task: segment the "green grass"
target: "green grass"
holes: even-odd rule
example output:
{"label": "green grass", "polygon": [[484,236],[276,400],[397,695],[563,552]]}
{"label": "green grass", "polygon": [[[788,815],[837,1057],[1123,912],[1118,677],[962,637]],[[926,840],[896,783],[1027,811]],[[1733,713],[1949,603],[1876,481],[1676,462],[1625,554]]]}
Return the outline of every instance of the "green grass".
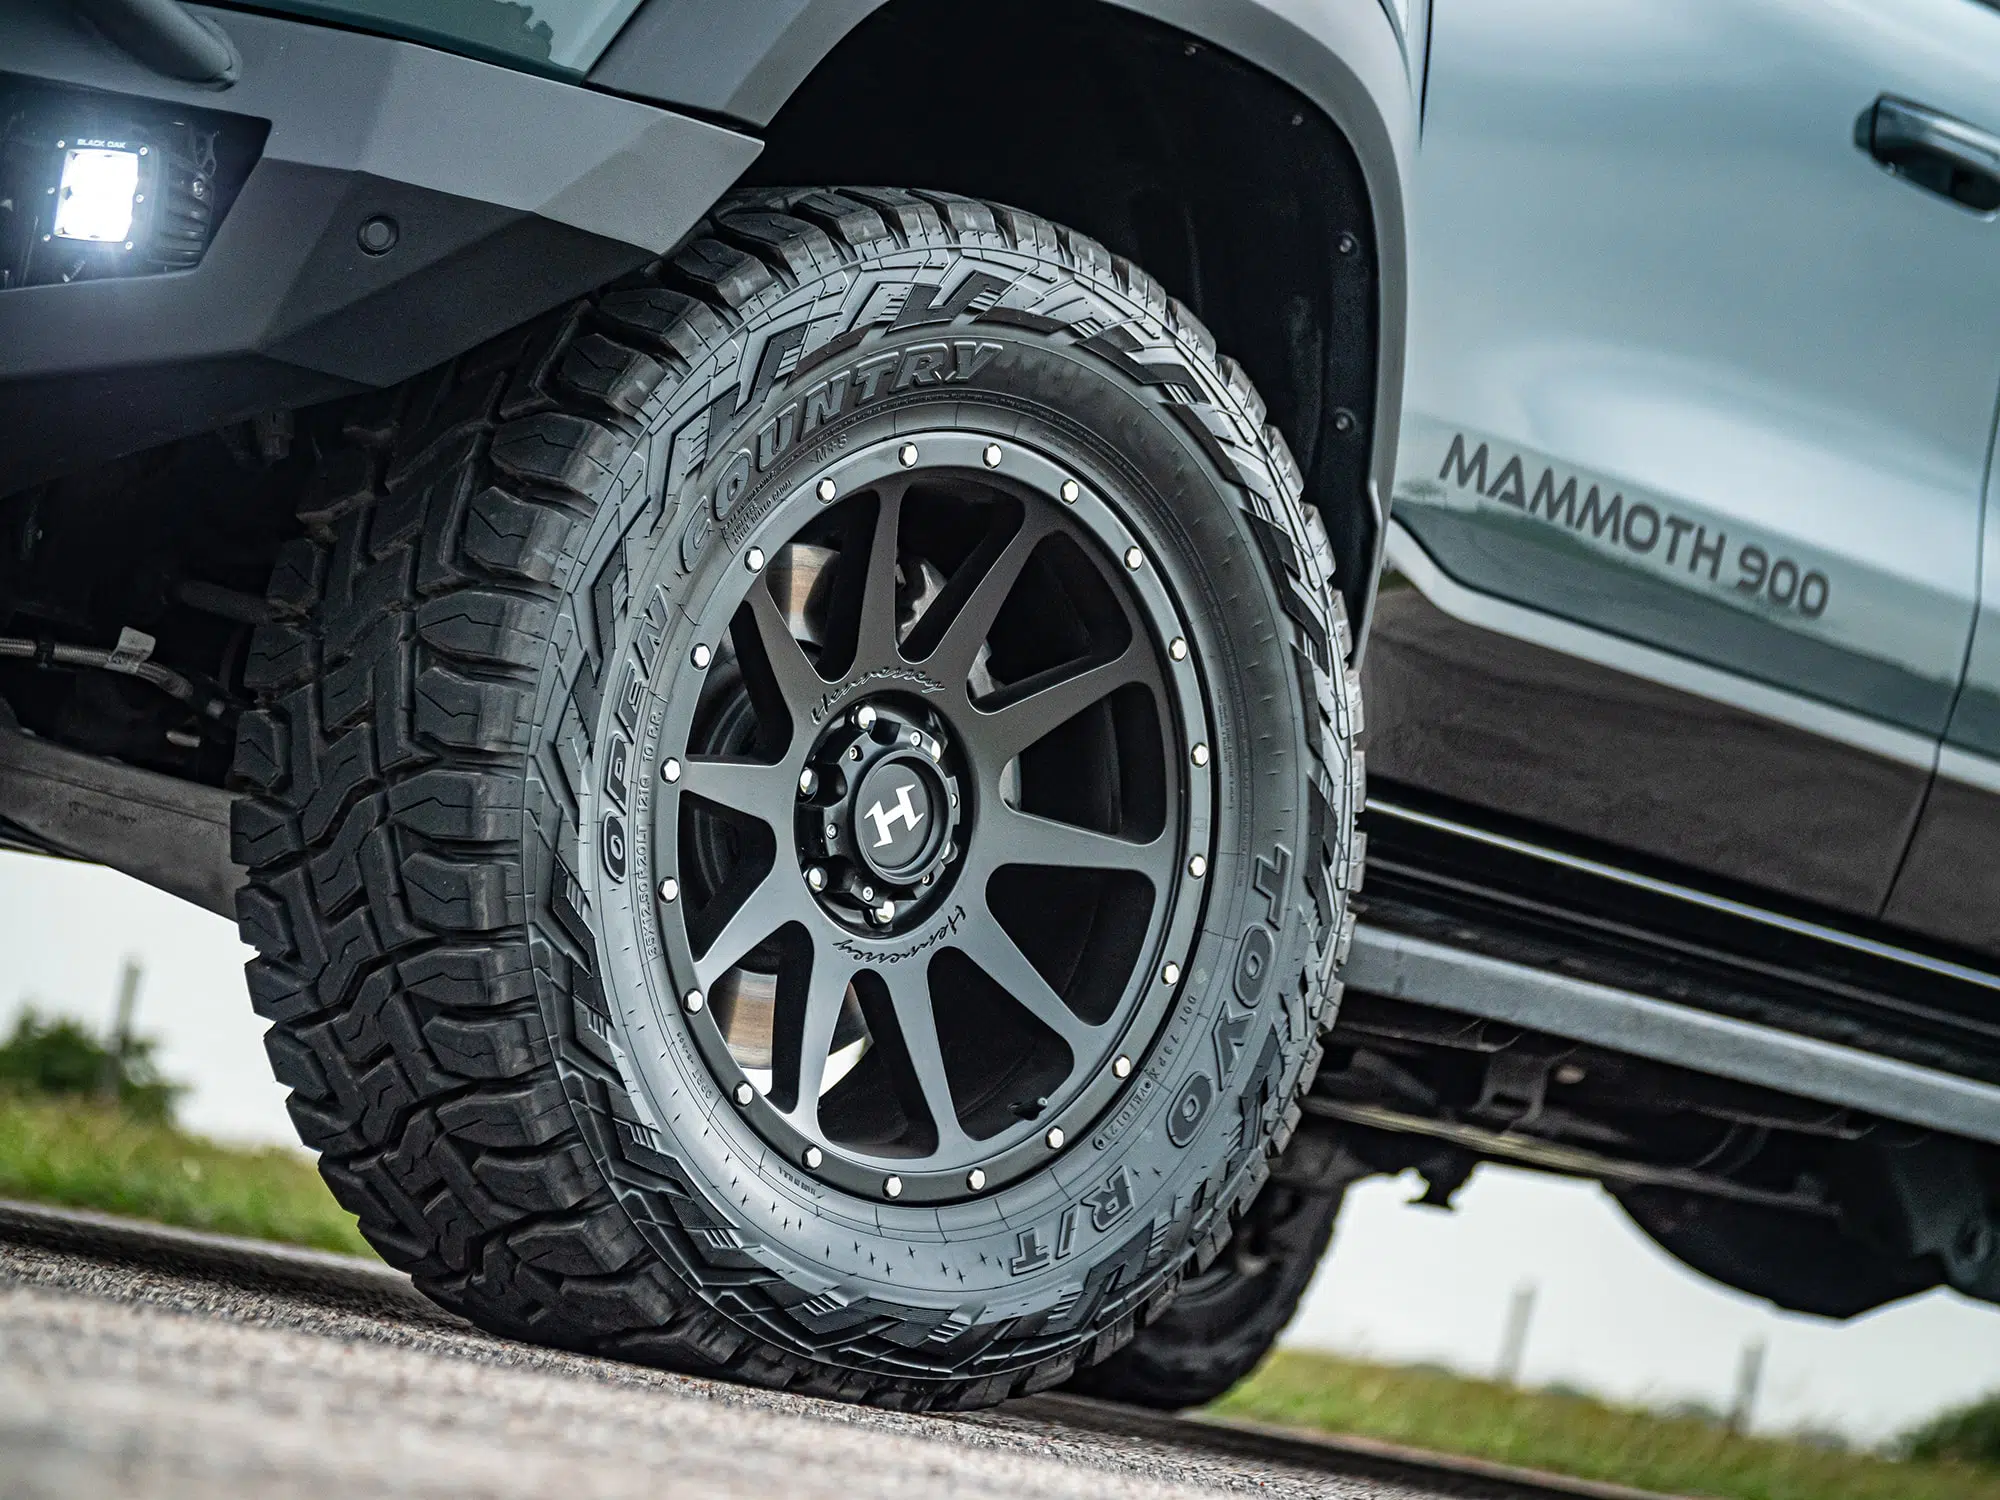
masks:
{"label": "green grass", "polygon": [[1296,1428],[1325,1430],[1676,1494],[1728,1497],[1732,1500],[2000,1500],[2000,1473],[1953,1462],[1897,1461],[1872,1454],[1842,1453],[1784,1440],[1735,1436],[1710,1423],[1611,1405],[1587,1396],[1516,1389],[1430,1369],[1387,1367],[1326,1355],[1281,1350],[1211,1409],[1218,1414]]}
{"label": "green grass", "polygon": [[191,1228],[254,1237],[349,1253],[371,1255],[351,1217],[334,1201],[310,1160],[299,1151],[278,1147],[248,1148],[227,1146],[82,1098],[40,1099],[0,1092],[0,1196],[95,1210]]}

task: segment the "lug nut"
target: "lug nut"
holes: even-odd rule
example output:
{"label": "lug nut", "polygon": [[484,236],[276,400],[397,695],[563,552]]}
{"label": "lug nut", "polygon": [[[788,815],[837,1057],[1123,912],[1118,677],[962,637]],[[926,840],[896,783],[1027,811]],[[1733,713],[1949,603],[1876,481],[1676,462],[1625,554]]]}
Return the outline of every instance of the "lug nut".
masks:
{"label": "lug nut", "polygon": [[675,783],[680,779],[682,772],[681,762],[676,758],[669,757],[662,765],[662,775],[664,780],[669,783]]}
{"label": "lug nut", "polygon": [[1209,761],[1209,749],[1205,743],[1197,743],[1191,748],[1190,757],[1193,764],[1198,767],[1205,767]]}
{"label": "lug nut", "polygon": [[659,889],[659,898],[666,903],[672,903],[677,900],[679,889],[677,880],[671,876],[662,880]]}
{"label": "lug nut", "polygon": [[864,730],[871,729],[877,720],[877,711],[870,705],[864,704],[855,711],[854,719],[855,725]]}
{"label": "lug nut", "polygon": [[818,786],[817,773],[809,767],[801,771],[798,781],[798,788],[801,796],[811,797],[816,791]]}
{"label": "lug nut", "polygon": [[1170,643],[1168,648],[1170,657],[1176,661],[1184,660],[1188,654],[1188,646],[1184,638],[1176,637]]}
{"label": "lug nut", "polygon": [[748,1106],[754,1098],[754,1090],[750,1082],[744,1081],[737,1084],[734,1090],[735,1102],[740,1106]]}
{"label": "lug nut", "polygon": [[1181,970],[1178,964],[1170,962],[1165,964],[1161,972],[1161,980],[1168,985],[1178,984],[1181,976]]}
{"label": "lug nut", "polygon": [[878,924],[886,925],[892,921],[896,913],[896,907],[893,900],[886,899],[870,913],[872,917]]}
{"label": "lug nut", "polygon": [[[946,845],[943,857],[946,863],[954,862],[960,854],[956,844],[954,840]],[[956,806],[956,798],[953,798],[953,805]]]}
{"label": "lug nut", "polygon": [[1124,555],[1124,561],[1129,570],[1137,570],[1143,565],[1144,555],[1140,548],[1135,546],[1127,549]]}
{"label": "lug nut", "polygon": [[806,882],[812,891],[819,892],[825,889],[827,882],[827,876],[825,870],[818,866],[812,866],[807,869],[805,873]]}
{"label": "lug nut", "polygon": [[702,991],[698,989],[690,989],[684,996],[683,1002],[686,1010],[691,1013],[696,1013],[702,1010],[704,1003],[704,997]]}
{"label": "lug nut", "polygon": [[712,661],[712,650],[707,644],[697,643],[691,651],[691,659],[694,666],[698,669],[706,669]]}
{"label": "lug nut", "polygon": [[891,1175],[886,1180],[884,1184],[884,1193],[890,1198],[896,1198],[901,1195],[903,1188],[902,1180],[899,1176]]}
{"label": "lug nut", "polygon": [[1079,485],[1073,480],[1065,480],[1060,487],[1060,497],[1065,503],[1074,504],[1078,500],[1080,493]]}
{"label": "lug nut", "polygon": [[1206,874],[1207,862],[1204,856],[1197,854],[1189,859],[1187,869],[1191,878],[1200,879]]}
{"label": "lug nut", "polygon": [[928,754],[933,761],[941,760],[941,746],[937,740],[931,739],[925,746]]}
{"label": "lug nut", "polygon": [[905,443],[900,448],[898,452],[898,460],[901,466],[907,468],[915,465],[918,458],[918,450],[915,444]]}
{"label": "lug nut", "polygon": [[837,493],[837,487],[835,482],[831,477],[820,479],[816,488],[817,498],[822,502],[828,502],[834,499]]}
{"label": "lug nut", "polygon": [[745,565],[748,570],[754,572],[761,570],[765,562],[765,556],[761,548],[752,547],[745,556]]}
{"label": "lug nut", "polygon": [[974,1168],[967,1175],[967,1185],[970,1190],[976,1192],[983,1190],[986,1182],[986,1175],[982,1169]]}
{"label": "lug nut", "polygon": [[1117,1078],[1122,1079],[1129,1077],[1132,1071],[1132,1064],[1129,1056],[1121,1055],[1114,1060],[1112,1070]]}
{"label": "lug nut", "polygon": [[1063,1130],[1059,1127],[1051,1127],[1044,1138],[1050,1150],[1060,1149],[1064,1143],[1065,1137]]}
{"label": "lug nut", "polygon": [[803,1163],[809,1169],[818,1169],[823,1161],[823,1152],[816,1146],[808,1146],[803,1155]]}
{"label": "lug nut", "polygon": [[985,465],[990,468],[998,467],[1002,458],[1002,448],[997,444],[988,444],[985,448],[982,455]]}

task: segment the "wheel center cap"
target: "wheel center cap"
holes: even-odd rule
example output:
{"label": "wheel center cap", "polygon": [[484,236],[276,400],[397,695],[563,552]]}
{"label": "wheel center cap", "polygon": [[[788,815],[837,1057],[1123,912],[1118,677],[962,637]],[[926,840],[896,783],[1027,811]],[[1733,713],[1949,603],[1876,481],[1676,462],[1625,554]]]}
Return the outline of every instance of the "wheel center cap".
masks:
{"label": "wheel center cap", "polygon": [[916,754],[899,754],[877,762],[862,780],[851,802],[853,846],[863,862],[885,881],[901,883],[931,862],[946,829],[938,814],[941,790],[935,772]]}

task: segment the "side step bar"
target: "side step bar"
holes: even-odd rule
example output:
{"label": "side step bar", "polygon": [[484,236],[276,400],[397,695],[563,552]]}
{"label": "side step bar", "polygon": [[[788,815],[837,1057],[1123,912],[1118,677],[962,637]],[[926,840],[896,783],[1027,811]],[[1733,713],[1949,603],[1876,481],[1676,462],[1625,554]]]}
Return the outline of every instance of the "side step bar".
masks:
{"label": "side step bar", "polygon": [[1358,927],[1343,977],[1347,988],[1509,1024],[1980,1141],[2000,1144],[2000,1087],[1921,1066],[1438,943],[1366,922]]}
{"label": "side step bar", "polygon": [[103,864],[233,920],[235,894],[245,875],[230,859],[230,808],[235,798],[227,792],[72,750],[11,730],[0,730],[0,842]]}

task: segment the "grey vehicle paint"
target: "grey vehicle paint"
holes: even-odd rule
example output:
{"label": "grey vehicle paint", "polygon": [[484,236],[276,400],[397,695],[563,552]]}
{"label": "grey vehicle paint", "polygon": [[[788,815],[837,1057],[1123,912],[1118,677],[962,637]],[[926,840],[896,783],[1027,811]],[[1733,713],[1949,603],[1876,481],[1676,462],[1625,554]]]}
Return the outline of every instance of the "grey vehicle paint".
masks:
{"label": "grey vehicle paint", "polygon": [[[1964,0],[1899,0],[1891,6],[1796,0],[1646,0],[1581,10],[1544,0],[1444,1],[1433,19],[1424,136],[1413,180],[1409,412],[1398,468],[1395,514],[1444,574],[1472,588],[1723,672],[1702,690],[1753,709],[1774,689],[1934,746],[1951,721],[1978,598],[1981,515],[2000,366],[2000,330],[1965,311],[1990,301],[2000,270],[1993,223],[1891,176],[1853,144],[1856,115],[1890,93],[1989,128],[2000,121],[2000,15]],[[1876,916],[1918,817],[1927,777],[1864,778],[1874,791],[1839,814],[1856,867],[1876,872],[1834,904]],[[1610,748],[1589,704],[1535,703],[1571,780]],[[1756,826],[1794,815],[1771,806],[1765,777],[1714,777],[1706,810]],[[1568,824],[1559,777],[1517,792],[1503,809]],[[1792,824],[1799,868],[1761,883],[1810,888],[1812,822]],[[1449,737],[1448,708],[1430,723],[1396,725],[1397,736]],[[1786,735],[1772,735],[1773,767],[1792,759]],[[1951,737],[1979,707],[1969,690]],[[1819,791],[1844,795],[1842,778],[1826,772]]]}

